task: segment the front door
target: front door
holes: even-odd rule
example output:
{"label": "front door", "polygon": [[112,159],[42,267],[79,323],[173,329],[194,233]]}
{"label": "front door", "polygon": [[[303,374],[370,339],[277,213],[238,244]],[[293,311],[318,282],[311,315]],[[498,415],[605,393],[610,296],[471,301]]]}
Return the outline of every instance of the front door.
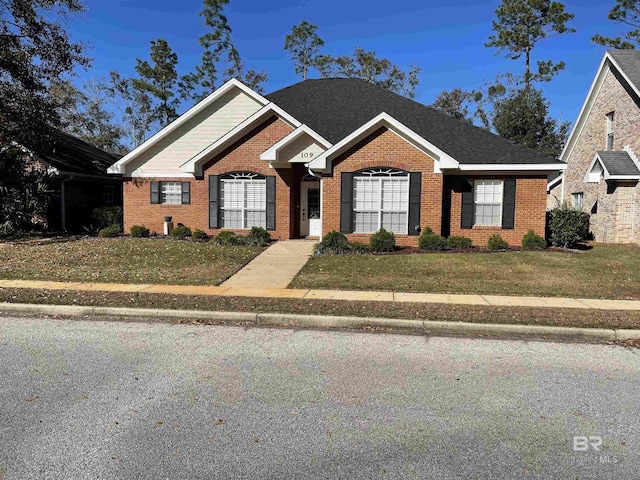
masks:
{"label": "front door", "polygon": [[321,233],[321,220],[320,181],[303,181],[301,191],[300,228],[300,235],[303,237],[312,236],[319,237]]}

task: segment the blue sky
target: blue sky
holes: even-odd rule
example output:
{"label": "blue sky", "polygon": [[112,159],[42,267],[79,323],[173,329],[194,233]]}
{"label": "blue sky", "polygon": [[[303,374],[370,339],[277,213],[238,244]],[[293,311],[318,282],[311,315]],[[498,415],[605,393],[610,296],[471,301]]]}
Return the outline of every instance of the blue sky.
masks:
{"label": "blue sky", "polygon": [[[226,11],[233,33],[233,38],[247,66],[268,72],[269,78],[264,90],[270,92],[299,81],[287,52],[283,50],[284,38],[293,25],[305,20],[318,26],[318,33],[326,43],[323,52],[336,55],[350,53],[356,45],[373,51],[406,68],[413,62],[423,68],[416,100],[430,104],[441,90],[454,88],[473,89],[494,78],[497,72],[523,73],[523,62],[506,59],[484,45],[491,32],[491,23],[500,0],[398,0],[394,2],[347,0],[232,0]],[[150,40],[164,37],[179,56],[179,74],[188,73],[199,60],[202,51],[197,38],[205,31],[199,13],[202,8],[202,0],[84,0],[88,11],[69,25],[73,39],[88,42],[94,68],[80,74],[79,83],[93,77],[108,76],[109,71],[116,70],[125,76],[134,74],[135,58],[148,58]],[[592,43],[590,39],[593,34],[618,35],[626,30],[606,19],[614,1],[574,0],[565,2],[567,10],[575,15],[571,25],[578,33],[546,39],[538,44],[533,59],[565,60],[567,68],[551,82],[541,85],[552,106],[552,115],[574,122],[605,49]]]}

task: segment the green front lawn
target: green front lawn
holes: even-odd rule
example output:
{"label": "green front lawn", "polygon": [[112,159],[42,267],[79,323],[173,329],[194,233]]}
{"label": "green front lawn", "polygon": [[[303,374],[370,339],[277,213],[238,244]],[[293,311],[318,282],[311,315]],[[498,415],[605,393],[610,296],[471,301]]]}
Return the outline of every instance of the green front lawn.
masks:
{"label": "green front lawn", "polygon": [[521,295],[624,299],[640,299],[640,247],[635,245],[614,245],[594,244],[593,249],[579,253],[553,252],[449,253],[431,253],[407,255],[364,255],[314,256],[289,285],[294,288],[313,288],[359,290],[408,291],[438,293]]}
{"label": "green front lawn", "polygon": [[200,285],[219,285],[264,250],[258,247],[240,246],[221,246],[209,243],[150,238],[146,239],[120,238],[107,239],[93,238],[69,239],[63,242],[38,245],[26,243],[0,243],[0,278],[9,279],[98,282]]}

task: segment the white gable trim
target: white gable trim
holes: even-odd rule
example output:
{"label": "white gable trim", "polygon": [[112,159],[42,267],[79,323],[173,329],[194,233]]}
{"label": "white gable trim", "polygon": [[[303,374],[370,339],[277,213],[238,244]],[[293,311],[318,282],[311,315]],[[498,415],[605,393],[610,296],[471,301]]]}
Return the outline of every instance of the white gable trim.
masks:
{"label": "white gable trim", "polygon": [[197,175],[201,174],[200,169],[204,160],[214,155],[219,151],[229,145],[234,141],[249,128],[254,126],[260,122],[265,120],[268,116],[276,115],[295,128],[299,127],[301,123],[289,114],[273,103],[268,103],[267,105],[235,127],[213,143],[180,166],[180,170],[188,173]]}
{"label": "white gable trim", "polygon": [[410,142],[430,156],[435,160],[434,165],[434,171],[439,173],[441,168],[457,168],[459,164],[456,160],[385,112],[383,112],[353,132],[309,163],[309,169],[330,171],[331,165],[331,160],[336,156],[345,151],[349,147],[369,134],[381,127],[387,127],[402,138]]}
{"label": "white gable trim", "polygon": [[268,149],[260,155],[260,160],[272,161],[276,161],[277,157],[278,151],[291,143],[305,133],[312,138],[324,148],[327,149],[333,145],[305,124],[303,124]]}
{"label": "white gable trim", "polygon": [[595,100],[599,94],[602,84],[607,74],[610,70],[610,66],[613,66],[616,70],[625,80],[635,93],[640,97],[640,91],[636,85],[631,81],[623,70],[619,66],[609,52],[605,52],[591,86],[567,141],[559,159],[567,162],[580,135],[593,106]]}
{"label": "white gable trim", "polygon": [[564,175],[562,174],[557,177],[549,182],[548,181],[547,188],[547,192],[550,192],[551,189],[560,182],[564,180],[563,179]]}
{"label": "white gable trim", "polygon": [[113,165],[108,168],[108,173],[117,174],[121,174],[125,173],[124,166],[129,163],[139,155],[154,145],[174,131],[190,119],[209,106],[232,89],[237,88],[255,100],[262,105],[267,105],[269,101],[236,79],[231,79],[227,82],[201,101],[188,110],[174,121],[162,129],[136,148],[130,152]]}
{"label": "white gable trim", "polygon": [[583,183],[591,183],[588,179],[590,173],[594,167],[597,161],[599,163],[603,171],[603,177],[605,181],[610,180],[640,180],[640,174],[636,175],[611,175],[607,169],[604,163],[597,152],[594,157],[587,170],[583,179]]}
{"label": "white gable trim", "polygon": [[546,171],[550,172],[557,171],[562,171],[566,170],[567,164],[514,164],[460,164],[458,169],[462,171]]}

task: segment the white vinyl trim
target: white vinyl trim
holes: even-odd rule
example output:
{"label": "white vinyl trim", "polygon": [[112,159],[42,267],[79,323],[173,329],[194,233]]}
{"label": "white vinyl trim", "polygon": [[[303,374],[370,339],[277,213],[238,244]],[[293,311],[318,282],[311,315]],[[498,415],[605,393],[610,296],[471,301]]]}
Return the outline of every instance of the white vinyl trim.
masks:
{"label": "white vinyl trim", "polygon": [[117,162],[108,168],[107,172],[113,174],[123,174],[125,165],[130,162],[140,154],[150,148],[214,102],[233,88],[238,88],[262,105],[267,105],[269,101],[236,79],[230,79],[230,80],[210,94],[210,95],[192,107],[174,121],[159,131],[136,148],[123,157]]}
{"label": "white vinyl trim", "polygon": [[567,166],[566,164],[459,164],[459,170],[464,171],[550,171],[548,172],[557,171],[562,171],[566,170]]}
{"label": "white vinyl trim", "polygon": [[206,158],[209,158],[221,149],[227,146],[248,128],[254,126],[257,122],[261,121],[268,115],[275,114],[295,128],[301,126],[300,122],[273,103],[270,103],[228,132],[209,146],[180,166],[180,170],[188,173],[195,174],[199,173],[198,169]]}
{"label": "white vinyl trim", "polygon": [[547,192],[548,192],[558,183],[562,181],[563,181],[563,174],[560,175],[551,181],[547,183]]}
{"label": "white vinyl trim", "polygon": [[329,172],[331,169],[331,160],[355,143],[378,128],[382,127],[386,127],[406,140],[412,143],[434,159],[434,171],[440,174],[440,169],[445,168],[457,168],[459,163],[453,158],[425,139],[401,123],[385,112],[383,112],[356,130],[309,163],[309,168],[318,171],[323,170]]}
{"label": "white vinyl trim", "polygon": [[305,133],[308,135],[326,149],[330,148],[332,144],[305,124],[303,124],[272,146],[260,155],[260,160],[273,161],[277,161],[277,154],[279,150],[285,147]]}

